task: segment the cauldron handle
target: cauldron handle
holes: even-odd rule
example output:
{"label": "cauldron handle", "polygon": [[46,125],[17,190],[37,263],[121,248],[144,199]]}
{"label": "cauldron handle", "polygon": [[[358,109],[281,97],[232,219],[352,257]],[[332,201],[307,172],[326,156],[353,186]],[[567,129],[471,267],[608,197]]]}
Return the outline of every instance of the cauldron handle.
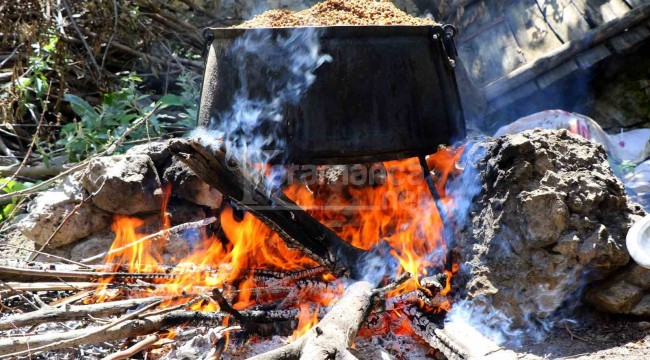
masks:
{"label": "cauldron handle", "polygon": [[434,41],[441,40],[442,47],[448,60],[448,64],[451,68],[455,68],[455,61],[458,55],[454,40],[457,33],[457,29],[451,24],[444,25],[436,25],[432,27],[433,33],[432,37]]}

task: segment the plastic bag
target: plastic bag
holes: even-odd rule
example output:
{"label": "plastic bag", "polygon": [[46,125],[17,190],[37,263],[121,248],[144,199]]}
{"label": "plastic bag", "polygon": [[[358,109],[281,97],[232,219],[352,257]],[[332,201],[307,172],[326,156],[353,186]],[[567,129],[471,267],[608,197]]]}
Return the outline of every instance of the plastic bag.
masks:
{"label": "plastic bag", "polygon": [[649,158],[650,156],[650,129],[638,129],[611,135],[610,134],[611,143],[618,149],[617,151],[622,161],[629,161],[635,163],[640,163]]}
{"label": "plastic bag", "polygon": [[527,130],[536,128],[549,129],[566,129],[573,133],[595,142],[603,146],[607,152],[611,160],[618,162],[622,162],[619,152],[619,148],[613,144],[610,138],[595,121],[586,116],[561,110],[548,110],[523,117],[508,125],[502,127],[493,135],[496,137],[508,134],[515,134]]}
{"label": "plastic bag", "polygon": [[623,182],[632,200],[642,205],[646,210],[650,210],[650,160],[638,165],[630,172],[623,176]]}

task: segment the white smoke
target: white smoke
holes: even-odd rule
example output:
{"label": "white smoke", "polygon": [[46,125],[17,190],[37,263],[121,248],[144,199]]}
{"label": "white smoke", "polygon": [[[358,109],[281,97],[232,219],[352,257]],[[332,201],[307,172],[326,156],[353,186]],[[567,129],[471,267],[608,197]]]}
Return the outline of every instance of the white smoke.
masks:
{"label": "white smoke", "polygon": [[[330,56],[320,52],[319,32],[312,28],[300,28],[282,33],[267,29],[248,29],[244,35],[236,39],[228,50],[227,56],[238,65],[238,76],[240,88],[236,90],[232,105],[229,110],[212,115],[209,129],[197,129],[191,136],[199,136],[206,141],[222,139],[217,145],[226,151],[227,156],[241,166],[254,162],[268,163],[272,160],[277,163],[282,162],[287,146],[284,136],[285,117],[284,112],[288,105],[297,105],[316,78],[314,71],[324,63],[333,61]],[[274,171],[282,171],[283,167],[274,167]],[[275,188],[278,184],[269,183],[270,188]]]}

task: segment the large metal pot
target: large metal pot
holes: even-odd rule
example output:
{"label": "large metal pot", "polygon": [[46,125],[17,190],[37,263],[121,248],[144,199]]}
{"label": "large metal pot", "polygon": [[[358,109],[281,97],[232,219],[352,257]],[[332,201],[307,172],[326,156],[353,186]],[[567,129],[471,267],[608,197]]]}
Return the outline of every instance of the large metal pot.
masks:
{"label": "large metal pot", "polygon": [[[286,162],[298,164],[341,164],[380,161],[433,154],[441,144],[448,144],[465,136],[465,126],[454,71],[454,60],[456,53],[453,40],[456,30],[449,26],[337,26],[317,28],[322,53],[330,54],[333,60],[320,66],[315,72],[316,78],[298,104],[287,107],[283,114],[283,125],[280,133],[286,142]],[[250,87],[273,73],[261,68],[262,74],[257,74],[255,61],[249,59],[243,62],[229,50],[236,38],[252,30],[215,28],[206,30],[208,45],[199,116],[199,125],[207,126],[219,120],[219,114],[229,110],[232,106],[235,93],[243,83],[238,71],[242,66],[248,67],[246,72],[256,75],[246,79]],[[311,28],[274,28],[263,30],[271,32],[271,42],[291,31],[307,31]]]}

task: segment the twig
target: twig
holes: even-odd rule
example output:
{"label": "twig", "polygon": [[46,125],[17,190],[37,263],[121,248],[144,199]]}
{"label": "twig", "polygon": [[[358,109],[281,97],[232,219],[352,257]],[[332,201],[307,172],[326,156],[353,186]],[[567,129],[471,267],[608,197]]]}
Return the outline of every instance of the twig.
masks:
{"label": "twig", "polygon": [[145,350],[151,346],[159,340],[159,335],[148,335],[145,339],[124,350],[117,352],[105,357],[103,360],[114,360],[129,359],[138,353]]}
{"label": "twig", "polygon": [[93,193],[82,199],[82,201],[74,206],[72,210],[67,214],[61,222],[50,235],[46,241],[42,244],[39,250],[40,251],[44,250],[50,243],[63,227],[76,212],[91,199],[104,188],[105,182],[104,182],[97,191]]}
{"label": "twig", "polygon": [[92,50],[85,40],[84,36],[77,23],[73,16],[72,12],[67,1],[68,0],[60,0],[64,6],[69,20],[79,37],[90,58],[92,63],[96,70],[100,79],[102,78],[102,71],[96,60]]}
{"label": "twig", "polygon": [[159,305],[163,301],[160,300],[147,305],[139,310],[117,319],[106,325],[95,328],[93,332],[79,336],[79,337],[59,341],[33,348],[1,356],[0,359],[9,358],[27,355],[33,355],[33,354],[63,347],[73,346],[86,338],[90,337],[94,334],[100,334],[124,322],[138,317],[150,309]]}
{"label": "twig", "polygon": [[11,248],[30,252],[47,257],[54,259],[56,259],[85,268],[92,268],[88,265],[84,264],[59,256],[40,251],[39,250],[31,249],[26,248],[11,244],[6,243],[1,245],[0,244],[0,249],[5,248]]}
{"label": "twig", "polygon": [[138,121],[132,126],[126,129],[123,134],[103,151],[92,156],[54,177],[33,186],[27,189],[6,194],[0,195],[0,203],[5,200],[23,196],[35,193],[40,189],[51,185],[66,176],[76,171],[81,169],[85,166],[92,160],[96,158],[112,154],[120,145],[124,139],[130,135],[133,131],[146,122],[155,114],[160,107],[161,104],[157,104],[147,115]]}
{"label": "twig", "polygon": [[586,342],[588,342],[589,341],[585,338],[574,334],[569,327],[567,323],[568,322],[564,322],[565,328],[567,332],[570,336],[572,340],[578,339],[579,340]]}
{"label": "twig", "polygon": [[[47,110],[47,106],[44,107],[39,118],[37,127],[32,139],[32,141],[22,161],[17,169],[13,173],[9,179],[0,187],[0,191],[2,190],[12,181],[20,174],[21,170],[26,164],[29,160],[31,154],[39,136],[40,130],[44,120]],[[47,93],[46,98],[44,103],[46,104],[48,103],[51,89],[51,82],[50,82]]]}
{"label": "twig", "polygon": [[64,305],[56,307],[52,306],[42,306],[39,310],[27,313],[9,316],[0,321],[0,331],[29,326],[39,325],[48,322],[57,322],[68,321],[86,318],[90,316],[96,317],[103,316],[110,316],[120,314],[128,310],[144,305],[163,300],[163,297],[153,297],[149,298],[133,299],[94,304],[84,305],[74,305],[70,306]]}
{"label": "twig", "polygon": [[211,217],[206,219],[194,222],[187,223],[172,227],[141,238],[124,246],[110,250],[88,258],[81,260],[82,263],[88,263],[96,260],[101,259],[107,255],[117,253],[146,241],[152,240],[167,236],[189,229],[194,229],[204,227],[217,221],[217,217]]}
{"label": "twig", "polygon": [[[71,282],[69,283],[53,282],[23,283],[17,282],[5,282],[0,279],[0,288],[4,287],[6,290],[0,290],[0,295],[13,294],[19,294],[27,292],[44,291],[66,291],[84,289],[94,289],[98,287],[98,284],[94,282]],[[122,284],[119,286],[128,287],[136,287],[141,288],[144,286]]]}
{"label": "twig", "polygon": [[212,293],[219,306],[221,310],[231,315],[238,321],[241,323],[245,323],[245,320],[240,312],[230,306],[230,305],[224,297],[219,289],[215,288]]}
{"label": "twig", "polygon": [[114,16],[113,32],[112,33],[106,44],[106,45],[103,56],[102,57],[101,68],[104,69],[105,63],[106,58],[112,42],[117,33],[119,16],[119,11],[118,7],[117,0],[113,0]]}

